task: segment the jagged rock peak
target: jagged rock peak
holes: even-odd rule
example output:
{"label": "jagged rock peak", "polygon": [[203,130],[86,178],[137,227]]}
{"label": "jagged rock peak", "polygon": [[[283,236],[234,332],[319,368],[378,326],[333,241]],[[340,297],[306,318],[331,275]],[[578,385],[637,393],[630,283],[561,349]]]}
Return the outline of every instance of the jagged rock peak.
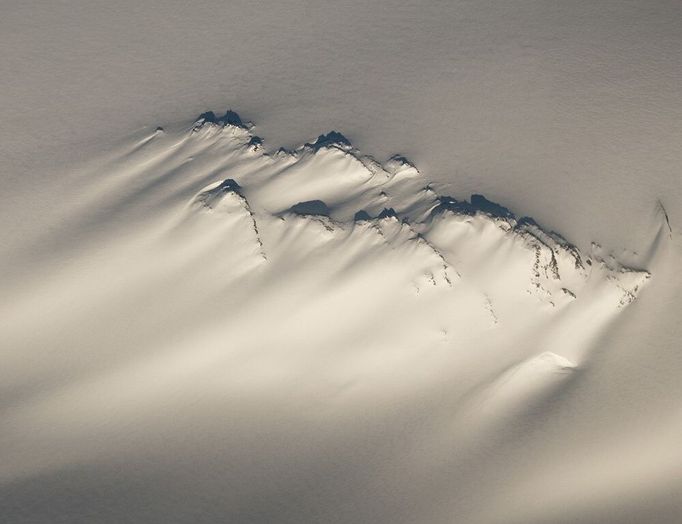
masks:
{"label": "jagged rock peak", "polygon": [[470,200],[471,204],[475,210],[479,210],[494,217],[505,218],[515,218],[515,215],[507,208],[497,203],[491,201],[479,194],[472,194]]}
{"label": "jagged rock peak", "polygon": [[233,179],[225,179],[214,191],[227,192],[233,192],[241,194],[241,186]]}
{"label": "jagged rock peak", "polygon": [[306,146],[311,148],[316,151],[323,148],[332,147],[339,147],[343,149],[347,149],[351,147],[351,142],[340,132],[333,130],[328,133],[319,135],[315,142],[306,144]]}
{"label": "jagged rock peak", "polygon": [[394,208],[388,207],[390,208],[384,208],[379,214],[377,218],[379,219],[390,218],[398,218],[398,215]]}
{"label": "jagged rock peak", "polygon": [[238,113],[230,109],[228,109],[223,116],[218,116],[212,111],[208,111],[199,115],[196,121],[197,124],[202,124],[207,123],[224,126],[228,125],[244,129],[249,129],[253,126],[251,124],[242,120]]}
{"label": "jagged rock peak", "polygon": [[211,189],[206,190],[197,195],[196,202],[209,209],[213,209],[222,198],[227,195],[232,194],[236,195],[240,199],[245,201],[241,186],[234,179],[226,179],[217,186]]}
{"label": "jagged rock peak", "polygon": [[384,167],[393,172],[401,168],[408,168],[413,170],[418,171],[415,165],[408,159],[404,156],[399,154],[395,154],[388,159],[384,164]]}
{"label": "jagged rock peak", "polygon": [[446,211],[451,211],[460,214],[473,215],[480,213],[496,218],[501,218],[511,220],[516,220],[516,215],[507,208],[499,204],[489,200],[482,195],[478,194],[472,194],[469,202],[465,201],[461,201],[449,196],[438,196],[438,203],[433,209],[432,214],[437,214]]}

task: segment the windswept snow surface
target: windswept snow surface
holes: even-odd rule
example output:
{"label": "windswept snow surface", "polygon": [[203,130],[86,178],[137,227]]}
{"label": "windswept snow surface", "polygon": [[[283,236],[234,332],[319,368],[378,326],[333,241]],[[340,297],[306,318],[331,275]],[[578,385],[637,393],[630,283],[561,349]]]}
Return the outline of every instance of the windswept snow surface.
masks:
{"label": "windswept snow surface", "polygon": [[[1,368],[0,497],[6,522],[501,522],[562,521],[561,505],[572,504],[576,516],[600,500],[596,490],[580,486],[591,454],[548,455],[549,448],[515,450],[514,441],[531,443],[538,424],[548,421],[557,402],[574,394],[604,335],[657,275],[624,266],[596,244],[587,254],[536,223],[476,194],[467,201],[440,194],[408,159],[396,155],[383,163],[359,153],[341,133],[330,132],[292,151],[269,149],[234,112],[221,117],[208,112],[191,125],[146,131],[120,143],[105,157],[85,162],[50,187],[36,188],[51,195],[50,206],[11,243],[0,261],[5,280],[0,301]],[[613,486],[617,496],[636,491],[640,479],[618,461],[642,435],[639,429],[600,458],[601,480]],[[668,455],[673,437],[661,433],[656,449],[625,460],[653,479],[681,465]],[[567,492],[544,493],[537,465],[550,465],[567,478]],[[662,221],[650,261],[671,241],[668,221]]]}

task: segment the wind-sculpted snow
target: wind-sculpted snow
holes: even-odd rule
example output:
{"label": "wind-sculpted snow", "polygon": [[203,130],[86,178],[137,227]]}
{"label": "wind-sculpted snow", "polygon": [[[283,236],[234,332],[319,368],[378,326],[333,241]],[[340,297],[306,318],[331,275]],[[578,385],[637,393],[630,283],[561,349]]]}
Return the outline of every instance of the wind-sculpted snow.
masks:
{"label": "wind-sculpted snow", "polygon": [[[399,155],[382,163],[360,154],[342,134],[333,131],[295,150],[271,150],[234,111],[220,117],[208,112],[186,129],[156,132],[119,145],[107,158],[98,158],[58,185],[50,227],[31,228],[5,265],[14,282],[0,300],[1,336],[7,349],[1,370],[2,408],[0,486],[15,504],[4,512],[12,522],[124,522],[371,522],[451,522],[453,514],[468,515],[462,485],[474,457],[514,433],[514,424],[569,391],[579,370],[588,366],[599,336],[637,296],[650,274],[624,267],[597,246],[584,254],[559,235],[477,194],[467,201],[440,194],[414,165]],[[44,490],[56,494],[59,504],[39,496]],[[69,495],[91,501],[76,508]]]}
{"label": "wind-sculpted snow", "polygon": [[[479,195],[472,195],[471,201],[459,201],[451,197],[437,195],[416,168],[405,158],[396,155],[382,165],[370,157],[360,155],[342,134],[332,131],[297,150],[272,157],[262,153],[270,162],[271,173],[262,178],[246,169],[238,176],[249,194],[248,203],[238,183],[231,179],[209,185],[195,197],[196,201],[206,203],[231,194],[239,195],[247,209],[258,209],[258,222],[269,228],[274,215],[294,228],[309,227],[297,225],[301,217],[307,217],[307,222],[322,224],[330,234],[329,240],[339,244],[339,249],[352,238],[355,230],[373,229],[394,249],[414,243],[413,251],[427,246],[425,259],[437,257],[436,268],[427,269],[425,274],[415,273],[415,282],[424,277],[435,284],[435,273],[442,272],[446,282],[452,285],[448,273],[461,277],[461,270],[470,274],[482,293],[494,292],[502,286],[497,280],[516,285],[515,292],[494,293],[503,301],[519,302],[524,292],[552,306],[560,306],[577,299],[582,290],[603,281],[615,289],[600,291],[601,299],[614,295],[620,308],[635,299],[641,284],[650,275],[607,262],[594,255],[585,256],[558,234],[545,231],[530,217],[517,218],[510,210]],[[237,114],[229,110],[224,117],[202,116],[192,130],[204,139],[233,140],[235,145],[254,144],[254,138]],[[495,279],[477,275],[486,264],[494,267]],[[524,272],[513,266],[524,262],[527,266]],[[506,259],[495,255],[504,251]]]}

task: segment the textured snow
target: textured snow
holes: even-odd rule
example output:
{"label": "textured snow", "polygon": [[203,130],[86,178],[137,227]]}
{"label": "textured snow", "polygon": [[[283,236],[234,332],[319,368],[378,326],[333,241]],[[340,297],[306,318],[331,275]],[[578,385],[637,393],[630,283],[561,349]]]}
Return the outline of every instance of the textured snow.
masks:
{"label": "textured snow", "polygon": [[[682,508],[680,397],[682,310],[682,183],[681,2],[671,0],[475,1],[293,1],[107,2],[4,2],[0,19],[0,181],[0,519],[11,523],[138,522],[265,522],[678,523]],[[356,216],[332,195],[371,177],[349,156],[333,151],[334,174],[358,174],[358,181],[329,177],[303,190],[310,166],[277,148],[295,149],[329,128],[343,132],[357,148],[380,159],[378,174],[411,169],[392,154],[399,152],[417,165],[431,193],[385,194],[393,251],[372,235],[384,202]],[[257,123],[262,140],[240,146],[188,139],[192,116],[227,106]],[[438,197],[463,205],[477,194],[537,221],[543,230],[525,222],[530,237],[511,234],[506,219],[445,213],[414,218],[407,206]],[[561,279],[554,279],[550,251],[543,249],[535,278],[528,243],[564,244],[557,231],[597,268],[588,280],[555,253]],[[411,227],[429,227],[429,244],[447,258],[447,247],[466,240],[468,257],[450,263],[462,274],[447,285],[434,254],[389,218],[395,213]],[[446,304],[467,286],[472,303],[460,320]],[[651,272],[633,303],[618,285]],[[286,162],[292,162],[291,180],[265,182]],[[510,332],[510,315],[524,316],[529,332]],[[570,360],[574,369],[551,369],[549,353]],[[511,281],[489,289],[498,267]],[[241,190],[206,193],[236,179]],[[263,279],[274,266],[287,278]],[[334,217],[315,216],[323,201]],[[273,329],[260,319],[282,319]],[[296,199],[280,195],[297,187]]]}
{"label": "textured snow", "polygon": [[[270,150],[234,112],[227,118],[205,115],[192,124],[138,134],[107,154],[75,169],[52,195],[60,218],[25,235],[4,268],[13,278],[1,300],[3,353],[3,464],[0,473],[10,520],[71,521],[80,510],[102,522],[187,520],[197,512],[201,521],[365,521],[373,515],[396,522],[447,521],[458,512],[479,512],[453,497],[476,456],[514,434],[518,424],[544,417],[547,404],[571,391],[578,370],[590,364],[600,336],[636,299],[651,277],[646,270],[627,268],[598,248],[585,254],[558,235],[478,194],[463,202],[437,193],[417,167],[399,155],[382,162],[360,153],[342,134],[333,131],[290,151]],[[53,495],[27,508],[24,502],[44,489]],[[134,496],[124,493],[141,483],[147,486]],[[68,498],[89,496],[87,504]]]}

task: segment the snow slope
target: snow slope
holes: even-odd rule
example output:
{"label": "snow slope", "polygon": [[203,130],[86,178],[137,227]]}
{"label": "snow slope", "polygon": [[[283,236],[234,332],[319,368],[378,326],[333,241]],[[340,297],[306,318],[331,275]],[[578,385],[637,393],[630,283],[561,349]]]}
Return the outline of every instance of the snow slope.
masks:
{"label": "snow slope", "polygon": [[[49,210],[13,239],[0,261],[5,278],[0,306],[2,353],[0,408],[2,412],[0,486],[4,514],[9,522],[515,522],[543,521],[563,503],[561,491],[538,502],[527,502],[543,483],[528,472],[500,492],[505,475],[538,462],[515,462],[515,453],[504,453],[506,466],[497,472],[489,460],[577,391],[605,336],[658,275],[655,271],[625,267],[596,243],[587,254],[538,224],[476,194],[466,202],[438,193],[414,165],[399,155],[382,162],[359,153],[342,134],[333,131],[294,150],[270,150],[234,112],[220,116],[208,112],[192,124],[140,132],[103,156],[80,163],[68,176],[38,190],[52,194]],[[670,256],[673,234],[661,208],[653,226],[651,249],[641,260],[652,266]],[[670,457],[674,432],[639,460],[653,479],[680,462]],[[567,478],[584,479],[584,461],[546,455],[539,461],[561,469]],[[589,510],[590,499],[571,489],[576,513]],[[618,478],[617,448],[601,459]],[[625,481],[618,494],[638,489]],[[532,432],[518,443],[534,441]],[[617,445],[631,450],[627,438]]]}

